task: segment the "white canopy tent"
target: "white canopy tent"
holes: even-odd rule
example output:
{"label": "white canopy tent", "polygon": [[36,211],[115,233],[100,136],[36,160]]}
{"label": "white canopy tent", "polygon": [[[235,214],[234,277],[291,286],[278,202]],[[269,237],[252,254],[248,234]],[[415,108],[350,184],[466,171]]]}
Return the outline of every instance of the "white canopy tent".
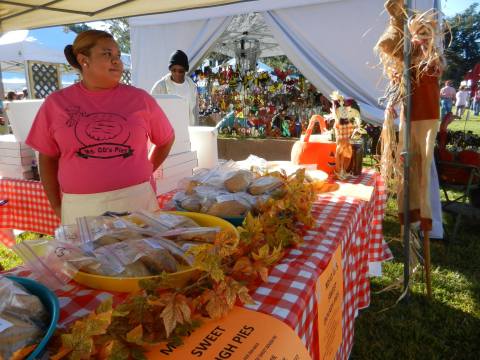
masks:
{"label": "white canopy tent", "polygon": [[44,45],[33,38],[28,36],[28,30],[18,30],[9,32],[0,37],[0,59],[2,71],[23,71],[23,66],[25,61],[32,60],[51,63],[57,63],[66,64],[66,60],[63,52],[58,50],[49,48]]}
{"label": "white canopy tent", "polygon": [[[270,31],[270,35],[296,67],[324,94],[328,94],[337,89],[345,95],[357,99],[362,110],[362,117],[380,125],[383,121],[383,109],[378,104],[378,100],[383,94],[385,88],[377,58],[373,51],[373,47],[386,26],[387,18],[383,8],[384,0],[259,0],[248,3],[248,13],[258,12]],[[167,72],[169,55],[176,49],[183,49],[189,57],[191,65],[197,64],[209,51],[229,37],[228,31],[235,15],[246,14],[247,7],[239,2],[207,9],[200,9],[130,18],[132,47],[133,83],[137,86],[149,90],[155,82]],[[416,0],[414,6],[419,9],[432,8],[434,0]],[[240,31],[235,28],[233,36],[238,36],[244,29]]]}

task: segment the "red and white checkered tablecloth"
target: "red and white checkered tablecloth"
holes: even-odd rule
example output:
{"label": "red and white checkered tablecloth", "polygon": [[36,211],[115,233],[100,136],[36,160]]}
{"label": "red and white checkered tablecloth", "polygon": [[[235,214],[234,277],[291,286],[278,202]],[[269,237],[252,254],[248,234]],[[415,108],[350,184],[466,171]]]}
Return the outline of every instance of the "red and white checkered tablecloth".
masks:
{"label": "red and white checkered tablecloth", "polygon": [[[342,246],[342,258],[344,277],[343,326],[343,342],[337,355],[337,359],[347,359],[352,349],[354,330],[354,321],[359,310],[368,306],[370,299],[370,291],[368,275],[368,262],[384,261],[392,258],[392,254],[384,241],[382,233],[382,222],[386,197],[385,190],[380,176],[372,171],[366,171],[359,177],[349,181],[375,187],[370,201],[362,201],[355,197],[326,194],[319,195],[312,212],[316,221],[314,226],[306,231],[303,244],[296,248],[289,250],[283,260],[272,269],[267,283],[261,284],[252,295],[257,304],[245,306],[251,309],[275,316],[293,328],[308,348],[313,359],[317,359],[319,354],[317,314],[317,307],[315,293],[315,282],[330,260],[337,246]],[[60,323],[63,326],[95,309],[97,305],[112,293],[87,289],[72,282],[61,290],[57,291],[62,309]],[[163,206],[173,197],[173,191],[158,198]],[[19,268],[13,271],[20,275],[29,275],[29,270]],[[115,303],[124,300],[125,294],[114,294]],[[12,226],[12,222],[4,223],[2,214],[0,227]],[[56,225],[56,221],[49,224],[52,230]],[[27,220],[28,225],[34,223]]]}

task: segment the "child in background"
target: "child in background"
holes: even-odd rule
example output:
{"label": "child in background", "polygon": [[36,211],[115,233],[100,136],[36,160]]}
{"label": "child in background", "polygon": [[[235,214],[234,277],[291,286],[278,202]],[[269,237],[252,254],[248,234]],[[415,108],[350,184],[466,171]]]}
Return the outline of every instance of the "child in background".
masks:
{"label": "child in background", "polygon": [[469,93],[464,85],[462,85],[459,90],[456,94],[456,104],[455,102],[456,110],[455,115],[460,117],[460,119],[463,115],[466,106],[468,101]]}

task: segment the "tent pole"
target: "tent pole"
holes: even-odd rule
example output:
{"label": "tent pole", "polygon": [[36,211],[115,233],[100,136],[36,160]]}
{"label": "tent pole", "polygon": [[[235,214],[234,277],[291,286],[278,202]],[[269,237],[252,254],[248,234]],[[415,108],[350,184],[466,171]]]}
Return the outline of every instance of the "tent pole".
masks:
{"label": "tent pole", "polygon": [[33,88],[34,88],[30,75],[30,70],[29,66],[30,64],[28,60],[25,60],[24,63],[24,69],[28,94],[28,98],[31,99],[35,99],[33,92]]}
{"label": "tent pole", "polygon": [[404,24],[404,64],[403,79],[405,86],[405,96],[403,102],[403,108],[405,120],[403,138],[403,147],[401,155],[404,164],[403,185],[404,189],[403,210],[404,223],[403,232],[404,258],[404,288],[405,298],[408,302],[410,296],[409,292],[410,268],[410,221],[409,210],[410,206],[409,201],[409,181],[410,159],[409,149],[410,147],[410,136],[411,100],[411,79],[410,75],[411,53],[411,37],[408,28],[408,19],[412,13],[411,7],[412,5],[412,0],[405,0],[404,5],[407,12],[407,18]]}

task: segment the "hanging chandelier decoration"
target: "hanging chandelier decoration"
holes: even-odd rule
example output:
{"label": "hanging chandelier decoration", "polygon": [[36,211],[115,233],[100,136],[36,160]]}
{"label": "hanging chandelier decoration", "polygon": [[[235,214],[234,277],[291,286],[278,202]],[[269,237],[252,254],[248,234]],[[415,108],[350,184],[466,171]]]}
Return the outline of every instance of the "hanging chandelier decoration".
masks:
{"label": "hanging chandelier decoration", "polygon": [[243,37],[234,41],[234,50],[236,62],[239,69],[242,74],[244,74],[248,71],[254,71],[256,67],[256,63],[261,51],[260,48],[260,43],[258,39],[252,38],[247,36],[243,36]]}

